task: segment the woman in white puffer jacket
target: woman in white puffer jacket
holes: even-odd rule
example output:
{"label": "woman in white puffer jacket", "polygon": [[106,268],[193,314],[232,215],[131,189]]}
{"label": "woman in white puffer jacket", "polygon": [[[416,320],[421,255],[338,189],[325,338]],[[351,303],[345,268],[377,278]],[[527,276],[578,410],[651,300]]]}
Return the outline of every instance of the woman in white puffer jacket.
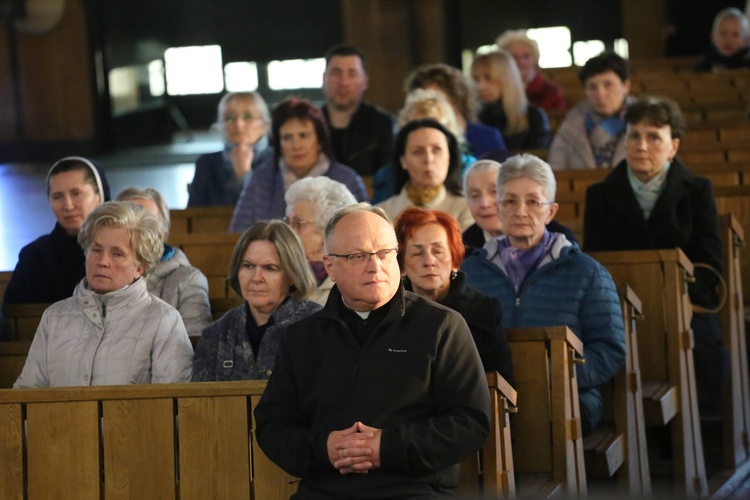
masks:
{"label": "woman in white puffer jacket", "polygon": [[154,269],[163,251],[161,239],[161,224],[156,217],[134,204],[126,202],[108,202],[99,206],[88,215],[79,234],[79,241],[86,255],[86,276],[76,288],[73,297],[54,303],[45,311],[31,346],[24,369],[14,385],[15,388],[185,382],[190,380],[193,352],[190,341],[179,313],[171,306],[148,292],[145,278]]}

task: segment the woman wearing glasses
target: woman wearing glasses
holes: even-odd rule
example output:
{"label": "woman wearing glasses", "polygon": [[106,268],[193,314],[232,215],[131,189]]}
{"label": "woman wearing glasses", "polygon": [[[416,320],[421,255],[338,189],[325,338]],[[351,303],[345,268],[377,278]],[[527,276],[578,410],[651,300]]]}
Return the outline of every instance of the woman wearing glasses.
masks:
{"label": "woman wearing glasses", "polygon": [[580,338],[584,346],[587,362],[577,366],[577,370],[582,429],[587,436],[601,419],[602,401],[598,387],[612,378],[625,360],[625,347],[623,323],[616,287],[608,271],[560,233],[547,231],[545,225],[553,219],[559,207],[555,202],[556,181],[549,165],[535,156],[525,154],[512,157],[504,162],[497,179],[500,216],[505,234],[488,241],[483,250],[465,259],[461,269],[466,272],[469,284],[502,302],[504,328],[566,325]]}
{"label": "woman wearing glasses", "polygon": [[287,207],[285,220],[300,239],[305,256],[312,270],[317,286],[306,298],[322,305],[326,302],[333,283],[326,272],[323,260],[324,254],[325,225],[336,210],[358,203],[346,186],[325,176],[301,179],[291,185],[285,196]]}
{"label": "woman wearing glasses", "polygon": [[273,151],[269,147],[267,134],[271,120],[268,108],[262,96],[256,92],[227,93],[218,104],[217,122],[213,127],[222,130],[225,146],[222,151],[202,155],[197,159],[194,178],[188,188],[189,194],[188,207],[235,205],[239,197],[242,187],[252,171],[273,160]]}
{"label": "woman wearing glasses", "polygon": [[319,304],[302,299],[316,286],[298,238],[286,223],[279,221],[262,221],[253,225],[241,235],[231,257],[228,282],[237,295],[245,299],[241,305],[229,311],[221,318],[205,328],[195,352],[192,381],[264,380],[269,378],[275,362],[281,333],[285,327],[321,309]]}
{"label": "woman wearing glasses", "polygon": [[404,288],[459,312],[467,322],[486,372],[498,371],[510,384],[515,385],[511,352],[502,325],[502,305],[498,299],[490,297],[466,284],[466,274],[458,269],[465,254],[460,230],[454,218],[444,212],[413,207],[404,210],[394,223],[395,230],[398,241],[398,261],[404,277]]}

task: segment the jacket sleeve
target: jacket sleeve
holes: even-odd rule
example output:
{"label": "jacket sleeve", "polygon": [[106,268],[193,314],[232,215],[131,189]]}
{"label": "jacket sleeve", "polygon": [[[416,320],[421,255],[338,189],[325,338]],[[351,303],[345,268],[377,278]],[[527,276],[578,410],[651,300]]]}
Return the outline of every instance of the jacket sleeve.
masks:
{"label": "jacket sleeve", "polygon": [[244,185],[241,192],[232,217],[230,225],[230,232],[235,233],[242,232],[253,224],[255,220],[255,203],[257,202],[255,194],[255,189],[259,176],[254,174]]}
{"label": "jacket sleeve", "polygon": [[601,196],[599,196],[600,186],[594,185],[586,189],[584,216],[583,232],[584,249],[586,252],[595,251],[603,251],[610,250],[609,239],[603,236],[608,232],[607,228],[611,226],[611,218],[607,224],[609,213]]}
{"label": "jacket sleeve", "polygon": [[5,291],[3,299],[3,303],[11,303],[18,304],[39,302],[39,294],[35,292],[41,285],[37,273],[44,271],[41,255],[31,244],[23,248],[19,254],[19,258]]}
{"label": "jacket sleeve", "polygon": [[49,376],[47,362],[48,341],[49,317],[46,311],[44,312],[39,326],[36,331],[31,345],[21,374],[15,382],[12,388],[45,388],[50,386]]}
{"label": "jacket sleeve", "polygon": [[209,170],[211,166],[209,161],[210,155],[202,155],[198,157],[195,166],[194,177],[188,188],[189,195],[187,207],[205,206],[211,204],[209,199],[210,181]]}
{"label": "jacket sleeve", "polygon": [[546,149],[550,147],[551,131],[547,115],[545,111],[529,104],[528,112],[529,132],[526,147],[532,149]]}
{"label": "jacket sleeve", "polygon": [[170,383],[189,382],[191,377],[193,358],[193,349],[182,319],[177,311],[169,305],[160,319],[151,353],[152,363],[152,376],[151,383]]}
{"label": "jacket sleeve", "polygon": [[300,400],[293,374],[288,335],[282,334],[275,366],[260,400],[254,412],[256,423],[256,437],[263,452],[276,464],[288,473],[296,477],[305,477],[314,469],[334,469],[328,460],[326,447],[328,436],[312,428],[306,420],[299,402]]}
{"label": "jacket sleeve", "polygon": [[[688,257],[695,263],[701,263],[708,264],[721,274],[724,266],[721,234],[719,226],[718,214],[711,180],[696,177],[695,181],[698,186],[695,193],[691,195],[692,233],[689,243],[683,249]],[[719,280],[712,272],[702,268],[695,268],[696,282],[689,285],[691,300],[697,304],[713,308],[719,301],[715,290]]]}
{"label": "jacket sleeve", "polygon": [[177,307],[189,336],[198,336],[205,327],[213,321],[208,294],[208,282],[206,277],[198,268],[191,267],[188,275],[180,287],[180,295]]}
{"label": "jacket sleeve", "polygon": [[424,474],[438,471],[455,464],[465,457],[481,448],[489,432],[490,412],[489,397],[485,374],[477,351],[466,323],[457,313],[453,312],[447,319],[440,336],[432,371],[431,391],[434,396],[434,416],[427,419],[408,421],[382,430],[380,455],[382,466],[414,474]]}
{"label": "jacket sleeve", "polygon": [[500,300],[486,297],[482,308],[490,318],[490,324],[494,330],[487,332],[487,339],[477,340],[477,346],[481,342],[485,348],[479,348],[480,354],[483,360],[483,364],[486,372],[496,371],[510,384],[515,387],[515,382],[512,355],[506,335],[502,325],[502,304]]}
{"label": "jacket sleeve", "polygon": [[219,333],[215,327],[204,329],[196,347],[193,359],[193,363],[191,379],[192,382],[202,382],[217,381],[216,367],[218,352]]}
{"label": "jacket sleeve", "polygon": [[591,259],[595,266],[591,279],[582,301],[579,316],[582,331],[581,335],[586,363],[577,365],[578,387],[582,389],[596,387],[611,379],[623,364],[626,356],[623,319],[616,287],[608,270]]}
{"label": "jacket sleeve", "polygon": [[359,202],[365,201],[369,201],[369,197],[366,190],[363,179],[359,175],[355,175],[348,184],[350,190],[357,200]]}

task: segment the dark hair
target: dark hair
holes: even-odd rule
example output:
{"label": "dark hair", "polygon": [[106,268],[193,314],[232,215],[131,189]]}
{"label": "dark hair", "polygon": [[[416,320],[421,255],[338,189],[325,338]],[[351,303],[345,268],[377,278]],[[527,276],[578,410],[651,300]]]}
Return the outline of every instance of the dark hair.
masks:
{"label": "dark hair", "polygon": [[419,88],[425,88],[429,85],[435,85],[445,93],[451,102],[457,105],[461,113],[466,120],[471,122],[476,120],[478,104],[474,87],[470,85],[463,73],[458,69],[443,63],[438,63],[419,66],[408,75],[405,81],[404,88],[406,93]]}
{"label": "dark hair", "polygon": [[366,66],[366,59],[363,53],[355,46],[347,44],[340,44],[332,46],[326,53],[325,56],[326,69],[330,62],[331,58],[338,56],[346,57],[347,56],[355,56],[359,58],[365,73],[367,73]]}
{"label": "dark hair", "polygon": [[460,228],[456,219],[453,215],[437,210],[432,210],[419,207],[410,207],[402,211],[393,224],[398,243],[398,250],[397,257],[400,268],[405,269],[404,264],[405,254],[408,240],[413,237],[416,230],[429,224],[438,224],[445,230],[449,249],[451,253],[451,265],[458,270],[465,255],[465,249]]}
{"label": "dark hair", "polygon": [[627,60],[626,60],[614,52],[610,51],[605,51],[598,55],[589,59],[579,71],[579,79],[582,85],[585,85],[586,80],[591,77],[608,71],[612,71],[624,82],[629,80],[629,68]]}
{"label": "dark hair", "polygon": [[671,130],[671,137],[674,139],[679,139],[683,137],[686,127],[685,121],[682,113],[678,105],[672,100],[666,97],[660,96],[642,96],[635,102],[628,106],[624,118],[627,124],[636,124],[644,121],[649,124],[658,127],[669,126]]}
{"label": "dark hair", "polygon": [[460,176],[462,166],[460,149],[456,137],[441,124],[433,119],[423,119],[409,122],[400,129],[394,141],[394,147],[393,164],[395,172],[395,191],[398,193],[409,179],[409,174],[405,169],[401,168],[401,158],[405,153],[408,136],[414,131],[423,128],[433,128],[438,130],[445,135],[448,145],[449,159],[448,172],[444,184],[446,190],[455,195],[462,196],[462,192]]}
{"label": "dark hair", "polygon": [[274,109],[272,113],[272,134],[271,141],[274,152],[274,159],[277,166],[281,155],[281,147],[280,128],[290,119],[298,119],[302,121],[309,121],[313,124],[319,145],[322,151],[332,161],[336,160],[332,149],[328,128],[322,110],[308,100],[295,97],[290,97],[280,102]]}

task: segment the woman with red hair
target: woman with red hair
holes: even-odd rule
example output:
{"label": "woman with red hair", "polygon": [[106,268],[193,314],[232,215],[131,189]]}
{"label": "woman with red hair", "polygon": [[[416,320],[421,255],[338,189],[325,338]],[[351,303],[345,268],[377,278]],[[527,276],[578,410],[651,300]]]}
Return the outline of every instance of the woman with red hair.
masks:
{"label": "woman with red hair", "polygon": [[395,230],[398,241],[398,259],[406,289],[457,311],[464,317],[470,329],[486,372],[497,371],[510,383],[514,385],[513,367],[510,349],[502,325],[502,309],[500,301],[466,285],[466,275],[459,270],[465,252],[460,229],[455,218],[444,212],[416,207],[404,209],[395,222]]}

